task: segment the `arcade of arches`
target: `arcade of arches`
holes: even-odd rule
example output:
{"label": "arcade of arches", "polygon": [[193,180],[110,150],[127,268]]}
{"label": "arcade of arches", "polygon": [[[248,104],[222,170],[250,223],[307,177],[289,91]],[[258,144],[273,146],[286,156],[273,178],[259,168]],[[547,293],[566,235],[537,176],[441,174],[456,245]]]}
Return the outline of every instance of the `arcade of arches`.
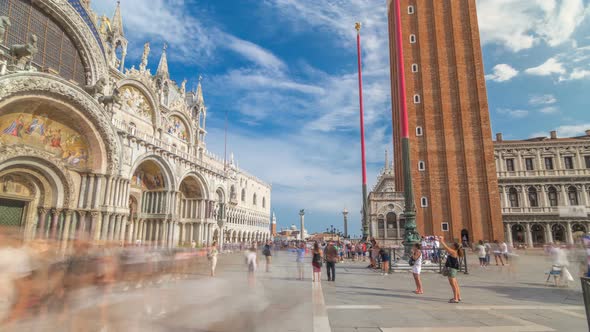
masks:
{"label": "arcade of arches", "polygon": [[579,236],[587,234],[590,226],[586,221],[574,221],[562,222],[505,222],[505,229],[506,239],[508,243],[514,246],[525,245],[528,247],[535,247],[542,246],[549,243],[560,243],[573,244]]}
{"label": "arcade of arches", "polygon": [[[8,0],[0,2],[0,16],[7,16],[12,23],[6,27],[1,19],[0,40],[0,226],[20,230],[26,239],[41,238],[59,239],[66,245],[73,239],[151,244],[160,246],[205,245],[215,242],[261,241],[270,238],[270,212],[271,186],[240,169],[232,162],[226,163],[206,149],[206,111],[200,79],[196,91],[186,91],[186,82],[178,84],[170,78],[165,48],[157,68],[149,69],[149,42],[145,45],[141,63],[135,64],[129,69],[124,65],[128,42],[124,35],[120,8],[114,9],[115,15],[107,24],[96,21],[97,15],[88,7],[90,3],[64,0]],[[7,56],[11,47],[34,50],[12,59]],[[31,35],[40,33],[43,44],[33,45],[38,41]],[[235,192],[240,192],[250,198],[238,201]]]}

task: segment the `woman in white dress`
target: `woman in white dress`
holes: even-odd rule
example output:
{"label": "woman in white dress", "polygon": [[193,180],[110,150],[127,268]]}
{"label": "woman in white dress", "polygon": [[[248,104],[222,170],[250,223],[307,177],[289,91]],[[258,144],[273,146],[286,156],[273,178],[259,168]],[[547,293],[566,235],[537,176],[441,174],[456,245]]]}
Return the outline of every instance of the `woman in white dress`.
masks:
{"label": "woman in white dress", "polygon": [[208,254],[208,257],[210,261],[210,268],[211,276],[214,277],[215,275],[215,271],[217,263],[217,257],[219,252],[217,248],[217,244],[218,243],[214,242]]}
{"label": "woman in white dress", "polygon": [[413,292],[416,294],[423,294],[422,282],[421,281],[420,276],[422,264],[422,259],[421,244],[417,243],[413,247],[411,260],[413,261],[412,270],[417,289]]}

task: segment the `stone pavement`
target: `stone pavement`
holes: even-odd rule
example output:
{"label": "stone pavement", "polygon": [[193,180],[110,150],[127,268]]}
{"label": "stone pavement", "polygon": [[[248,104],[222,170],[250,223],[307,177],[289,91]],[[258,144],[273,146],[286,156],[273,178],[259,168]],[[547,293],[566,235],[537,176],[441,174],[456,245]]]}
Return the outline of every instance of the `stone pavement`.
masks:
{"label": "stone pavement", "polygon": [[[265,272],[262,258],[254,287],[248,283],[243,255],[237,254],[220,256],[217,278],[208,277],[204,263],[198,273],[179,280],[174,275],[161,283],[124,291],[123,285],[118,285],[112,293],[106,296],[105,310],[101,310],[101,293],[95,289],[86,289],[73,296],[66,316],[55,315],[29,321],[12,330],[18,331],[241,331],[281,332],[286,331],[313,332],[376,331],[388,332],[409,331],[588,331],[579,281],[566,288],[546,287],[544,273],[549,265],[542,256],[525,256],[509,267],[491,266],[485,269],[472,266],[470,275],[459,274],[463,302],[459,304],[447,304],[452,295],[446,278],[434,273],[423,273],[425,295],[415,295],[413,279],[409,273],[398,273],[386,276],[365,268],[367,263],[338,263],[336,282],[327,282],[324,272],[321,285],[313,285],[309,276],[304,282],[296,280],[295,257],[290,253],[282,252],[275,256],[270,274]],[[311,276],[311,264],[306,264],[306,275]]]}

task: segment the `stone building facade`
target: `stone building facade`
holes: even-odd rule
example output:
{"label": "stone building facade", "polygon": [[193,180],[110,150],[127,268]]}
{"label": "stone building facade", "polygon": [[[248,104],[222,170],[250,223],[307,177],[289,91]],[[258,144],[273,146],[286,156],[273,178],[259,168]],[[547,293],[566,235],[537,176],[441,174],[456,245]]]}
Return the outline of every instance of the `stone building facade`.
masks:
{"label": "stone building facade", "polygon": [[376,239],[381,246],[389,247],[401,245],[403,240],[404,233],[405,219],[403,214],[404,208],[404,196],[403,192],[396,191],[394,164],[390,164],[386,155],[385,167],[381,170],[376,183],[368,196],[369,236]]}
{"label": "stone building facade", "polygon": [[[496,173],[494,166],[494,155],[476,8],[476,0],[401,0],[401,19],[404,53],[404,69],[405,73],[411,150],[410,154],[417,216],[416,222],[420,234],[442,234],[444,225],[449,226],[448,239],[459,239],[465,236],[469,239],[504,238]],[[388,0],[394,145],[394,160],[401,161],[402,157],[399,86],[395,27],[396,8],[394,0]],[[396,189],[404,191],[402,162],[396,162],[395,169]]]}
{"label": "stone building facade", "polygon": [[213,242],[244,242],[270,239],[271,185],[239,169],[233,160],[227,162],[209,152],[205,145],[207,112],[200,80],[196,91],[186,91],[186,81],[179,84],[169,77],[166,46],[154,74],[147,65],[151,46],[146,42],[141,62],[129,68],[126,59],[128,43],[124,30],[122,13],[118,5],[112,18],[99,17],[90,9],[90,0],[0,0],[0,226],[12,226],[22,230],[26,238],[51,237],[66,241],[75,238],[110,241],[144,242],[165,246],[175,246],[195,242],[202,246]]}
{"label": "stone building facade", "polygon": [[503,219],[507,241],[515,245],[537,246],[552,242],[573,243],[576,232],[587,233],[590,228],[590,219],[587,214],[590,203],[590,130],[584,136],[565,138],[558,138],[556,132],[551,132],[550,137],[542,137],[523,140],[504,140],[501,134],[497,134],[495,144],[495,154],[502,208]]}

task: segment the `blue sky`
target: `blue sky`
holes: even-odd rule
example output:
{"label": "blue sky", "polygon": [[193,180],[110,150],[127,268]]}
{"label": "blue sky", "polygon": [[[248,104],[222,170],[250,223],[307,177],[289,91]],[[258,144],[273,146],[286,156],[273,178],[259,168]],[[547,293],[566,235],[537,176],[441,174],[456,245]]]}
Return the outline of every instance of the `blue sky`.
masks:
{"label": "blue sky", "polygon": [[[178,81],[189,79],[188,88],[196,86],[199,75],[203,76],[204,95],[208,110],[208,148],[219,155],[223,155],[223,134],[225,111],[229,114],[229,147],[241,167],[273,185],[272,206],[277,215],[280,229],[297,222],[299,209],[306,208],[306,228],[311,232],[323,230],[331,225],[342,227],[342,208],[351,210],[349,232],[360,235],[361,185],[355,38],[354,22],[362,21],[363,55],[369,185],[373,185],[384,162],[385,149],[392,149],[390,84],[386,5],[385,0],[178,0],[122,0],[122,12],[130,47],[127,65],[138,65],[144,42],[151,41],[150,67],[155,71],[163,43],[169,43],[168,56],[172,77]],[[505,139],[547,135],[550,130],[557,130],[562,136],[579,134],[590,128],[587,93],[590,89],[590,0],[477,0],[490,110],[493,132],[503,132]],[[98,12],[112,15],[116,0],[95,0],[93,6]]]}

